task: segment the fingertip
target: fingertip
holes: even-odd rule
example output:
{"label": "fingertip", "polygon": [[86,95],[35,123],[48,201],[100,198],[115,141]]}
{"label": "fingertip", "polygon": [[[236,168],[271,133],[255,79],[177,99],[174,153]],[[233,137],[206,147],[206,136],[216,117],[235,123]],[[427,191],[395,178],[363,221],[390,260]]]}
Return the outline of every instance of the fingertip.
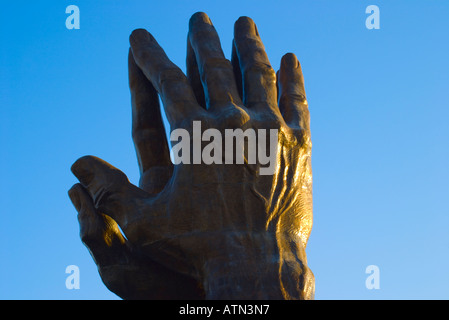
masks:
{"label": "fingertip", "polygon": [[240,16],[237,20],[235,24],[240,25],[248,24],[252,24],[254,23],[253,19],[247,16]]}
{"label": "fingertip", "polygon": [[92,180],[94,176],[93,165],[92,167],[92,162],[97,157],[91,156],[84,156],[75,161],[75,162],[71,167],[71,172],[76,176],[83,186],[87,186]]}
{"label": "fingertip", "polygon": [[212,21],[211,20],[207,14],[203,12],[195,12],[191,17],[189,21],[189,27],[190,29],[195,25],[199,23],[203,23],[212,25]]}
{"label": "fingertip", "polygon": [[258,36],[259,35],[255,22],[250,17],[244,16],[240,16],[235,23],[234,27],[234,31],[236,35],[241,34],[247,34],[254,35]]}
{"label": "fingertip", "polygon": [[131,34],[130,33],[129,41],[131,45],[131,47],[134,47],[138,45],[146,43],[150,43],[154,41],[154,38],[146,29],[140,28],[133,30]]}
{"label": "fingertip", "polygon": [[295,54],[293,53],[288,53],[284,55],[281,60],[281,66],[288,68],[295,68],[295,69],[299,66],[299,62]]}
{"label": "fingertip", "polygon": [[145,29],[138,28],[136,29],[134,29],[131,33],[129,37],[129,41],[131,45],[131,47],[134,43],[136,39],[136,38],[139,34],[139,32],[144,32],[140,30],[144,30]]}

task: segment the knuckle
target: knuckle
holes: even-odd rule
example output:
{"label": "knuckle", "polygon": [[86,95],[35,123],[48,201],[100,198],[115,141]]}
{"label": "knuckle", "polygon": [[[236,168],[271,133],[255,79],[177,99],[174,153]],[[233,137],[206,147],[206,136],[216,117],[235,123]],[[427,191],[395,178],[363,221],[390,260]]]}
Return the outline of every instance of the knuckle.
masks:
{"label": "knuckle", "polygon": [[170,67],[162,70],[159,74],[158,82],[161,87],[166,81],[175,82],[184,82],[186,81],[185,76],[181,70],[177,67],[173,66],[175,67]]}
{"label": "knuckle", "polygon": [[279,99],[279,103],[285,105],[298,105],[307,104],[306,96],[304,94],[298,93],[282,93]]}
{"label": "knuckle", "polygon": [[273,68],[269,64],[262,62],[256,61],[252,63],[247,65],[246,65],[243,72],[244,72],[245,77],[249,80],[255,76],[261,76],[269,81],[274,82],[276,81],[276,74]]}
{"label": "knuckle", "polygon": [[302,128],[298,128],[294,129],[295,132],[295,136],[297,137],[298,145],[305,150],[309,152],[311,151],[312,147],[312,143],[311,136],[309,131]]}
{"label": "knuckle", "polygon": [[233,68],[231,62],[227,59],[223,57],[220,57],[216,58],[208,58],[203,60],[200,67],[201,69],[199,74],[206,75],[212,70],[222,70],[229,73],[233,72]]}
{"label": "knuckle", "polygon": [[250,119],[250,115],[242,108],[236,105],[233,105],[233,106],[229,108],[225,108],[217,115],[221,120],[221,126],[225,128],[236,128],[244,126]]}

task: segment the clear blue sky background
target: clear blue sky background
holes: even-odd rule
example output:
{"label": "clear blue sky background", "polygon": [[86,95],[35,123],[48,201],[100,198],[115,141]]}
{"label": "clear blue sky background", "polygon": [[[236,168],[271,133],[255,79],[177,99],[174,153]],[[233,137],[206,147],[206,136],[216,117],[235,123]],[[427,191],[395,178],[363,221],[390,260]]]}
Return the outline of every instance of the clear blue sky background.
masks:
{"label": "clear blue sky background", "polygon": [[[283,53],[294,52],[302,63],[310,109],[313,145],[314,203],[314,226],[307,250],[309,264],[316,277],[316,299],[449,299],[449,149],[449,58],[449,2],[432,0],[358,1],[261,1],[246,0],[212,1],[86,1],[46,1],[3,1],[0,12],[0,134],[1,138],[0,177],[1,216],[0,249],[0,299],[117,299],[102,283],[90,255],[79,239],[76,213],[66,192],[77,181],[70,171],[71,164],[80,156],[92,154],[102,158],[124,171],[133,183],[138,183],[138,169],[131,137],[131,111],[127,75],[128,36],[133,29],[143,27],[152,32],[172,60],[185,71],[186,37],[189,17],[198,10],[208,13],[220,34],[224,51],[230,57],[234,21],[244,14],[256,21],[273,67],[277,70]],[[381,30],[369,30],[365,28],[366,8],[370,3],[380,7]],[[67,30],[65,8],[71,4],[79,6],[81,14],[81,30]],[[73,264],[80,268],[80,290],[69,290],[65,288],[66,267]],[[365,268],[372,263],[380,268],[380,290],[367,290]]]}

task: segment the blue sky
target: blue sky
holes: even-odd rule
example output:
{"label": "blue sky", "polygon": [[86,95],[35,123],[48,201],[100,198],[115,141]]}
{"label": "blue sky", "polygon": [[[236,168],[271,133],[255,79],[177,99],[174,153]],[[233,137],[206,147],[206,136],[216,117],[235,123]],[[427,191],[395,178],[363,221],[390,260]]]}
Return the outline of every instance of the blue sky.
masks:
{"label": "blue sky", "polygon": [[[127,74],[128,36],[134,28],[145,28],[153,34],[172,60],[185,71],[186,38],[189,18],[194,12],[203,11],[210,16],[221,38],[224,51],[230,59],[233,25],[240,15],[250,16],[255,20],[273,67],[277,70],[283,53],[294,52],[302,64],[310,110],[313,147],[312,161],[314,180],[314,225],[307,249],[308,262],[316,278],[316,299],[449,299],[449,171],[448,167],[449,115],[449,44],[447,40],[449,5],[448,1],[379,1],[260,1],[245,0],[215,1],[99,1],[4,1],[0,15],[0,118],[1,155],[0,159],[2,231],[0,235],[0,299],[118,299],[102,283],[90,255],[79,239],[76,213],[66,192],[77,181],[70,171],[71,164],[80,156],[92,154],[104,159],[125,172],[133,183],[138,184],[138,168],[131,136],[131,110]],[[369,30],[365,27],[366,7],[373,4],[380,8],[380,30]],[[65,8],[72,3],[80,8],[80,30],[67,30]],[[378,265],[380,272],[380,290],[368,290],[365,286],[367,265]],[[77,265],[80,270],[80,290],[68,290],[65,286],[67,265]]]}

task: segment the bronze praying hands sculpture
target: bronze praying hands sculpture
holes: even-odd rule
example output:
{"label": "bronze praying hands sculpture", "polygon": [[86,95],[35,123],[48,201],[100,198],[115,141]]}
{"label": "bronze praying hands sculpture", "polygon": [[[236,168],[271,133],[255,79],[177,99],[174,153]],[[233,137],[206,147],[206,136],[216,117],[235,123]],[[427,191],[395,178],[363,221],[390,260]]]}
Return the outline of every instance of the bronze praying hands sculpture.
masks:
{"label": "bronze praying hands sculpture", "polygon": [[[79,181],[68,193],[78,213],[81,239],[90,252],[108,289],[124,299],[314,299],[314,275],[308,267],[305,250],[312,226],[312,182],[309,116],[301,67],[295,55],[290,53],[283,56],[278,74],[271,66],[255,24],[249,17],[241,17],[235,23],[232,57],[230,62],[224,56],[216,30],[206,13],[196,13],[190,18],[187,49],[187,76],[171,62],[153,36],[145,30],[137,29],[130,35],[129,74],[133,118],[132,133],[141,174],[139,187],[130,183],[124,173],[102,160],[92,156],[82,157],[73,164],[72,171]],[[171,129],[181,128],[192,134],[193,121],[200,121],[203,130],[215,129],[224,134],[226,129],[277,129],[274,174],[261,174],[261,163],[221,164],[173,164],[160,112],[159,97],[162,101]]]}

